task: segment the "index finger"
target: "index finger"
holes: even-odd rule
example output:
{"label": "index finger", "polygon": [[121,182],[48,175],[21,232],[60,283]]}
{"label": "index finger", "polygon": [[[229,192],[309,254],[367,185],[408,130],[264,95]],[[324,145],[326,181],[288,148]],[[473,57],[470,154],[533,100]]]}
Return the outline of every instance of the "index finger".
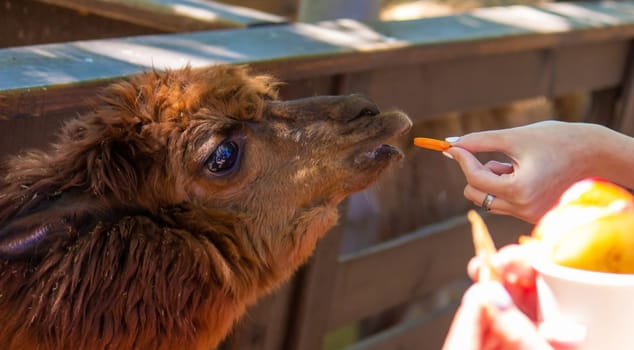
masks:
{"label": "index finger", "polygon": [[452,146],[461,147],[473,153],[488,152],[498,152],[509,155],[512,151],[513,145],[501,130],[491,130],[489,131],[484,131],[469,133],[458,138],[455,142],[451,143]]}

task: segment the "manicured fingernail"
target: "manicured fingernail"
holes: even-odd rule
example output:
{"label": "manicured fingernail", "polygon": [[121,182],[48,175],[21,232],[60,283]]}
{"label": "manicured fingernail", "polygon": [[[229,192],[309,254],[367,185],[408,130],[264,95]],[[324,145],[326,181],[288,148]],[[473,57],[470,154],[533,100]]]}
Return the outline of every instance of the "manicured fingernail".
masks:
{"label": "manicured fingernail", "polygon": [[542,322],[538,327],[540,335],[551,342],[563,345],[568,345],[568,346],[582,343],[586,337],[587,330],[585,326],[576,322],[569,320],[565,320],[550,320]]}
{"label": "manicured fingernail", "polygon": [[449,153],[445,151],[443,151],[442,154],[446,157],[450,159],[454,159],[454,157]]}
{"label": "manicured fingernail", "polygon": [[446,137],[445,140],[446,141],[450,143],[454,143],[458,141],[461,138],[457,136],[453,136],[451,137]]}

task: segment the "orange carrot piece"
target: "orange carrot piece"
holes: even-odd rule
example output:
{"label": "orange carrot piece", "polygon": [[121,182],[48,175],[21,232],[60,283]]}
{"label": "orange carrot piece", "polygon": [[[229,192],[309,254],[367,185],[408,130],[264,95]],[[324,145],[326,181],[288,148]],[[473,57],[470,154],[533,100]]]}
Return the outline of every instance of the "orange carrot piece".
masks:
{"label": "orange carrot piece", "polygon": [[414,139],[414,145],[420,147],[429,149],[437,151],[445,151],[451,147],[450,143],[446,141],[429,138],[418,137]]}
{"label": "orange carrot piece", "polygon": [[467,215],[472,227],[472,237],[476,255],[482,259],[482,263],[478,275],[478,281],[496,281],[500,280],[500,276],[495,269],[492,262],[492,257],[496,252],[497,250],[488,230],[480,215],[475,210],[470,210]]}

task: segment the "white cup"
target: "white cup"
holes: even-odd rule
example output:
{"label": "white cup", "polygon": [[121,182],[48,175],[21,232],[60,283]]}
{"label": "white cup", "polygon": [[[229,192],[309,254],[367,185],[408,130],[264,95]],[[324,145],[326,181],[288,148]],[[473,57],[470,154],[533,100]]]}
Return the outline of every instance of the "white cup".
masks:
{"label": "white cup", "polygon": [[543,322],[566,322],[575,323],[585,326],[586,334],[585,340],[579,350],[619,350],[634,349],[634,274],[619,274],[588,271],[560,266],[548,261],[542,257],[534,260],[533,265],[538,273],[537,282],[537,288],[540,316]]}

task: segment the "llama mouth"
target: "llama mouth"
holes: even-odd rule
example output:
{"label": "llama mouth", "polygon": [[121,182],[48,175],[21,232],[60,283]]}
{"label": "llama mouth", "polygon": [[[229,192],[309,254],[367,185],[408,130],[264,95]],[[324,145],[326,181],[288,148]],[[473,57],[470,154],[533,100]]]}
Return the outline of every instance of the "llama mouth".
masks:
{"label": "llama mouth", "polygon": [[359,153],[354,158],[354,164],[356,168],[376,167],[380,164],[386,164],[392,161],[398,161],[403,159],[404,155],[398,147],[385,143],[385,140],[391,140],[404,135],[412,128],[412,122],[404,113],[396,112],[391,114],[389,127],[390,131],[386,131],[388,135],[376,138],[374,142],[370,141],[371,148],[366,148]]}
{"label": "llama mouth", "polygon": [[400,149],[392,145],[386,144],[381,144],[375,148],[370,151],[363,152],[355,157],[354,162],[356,166],[361,166],[370,162],[383,162],[393,160],[399,160],[403,159],[404,155]]}

